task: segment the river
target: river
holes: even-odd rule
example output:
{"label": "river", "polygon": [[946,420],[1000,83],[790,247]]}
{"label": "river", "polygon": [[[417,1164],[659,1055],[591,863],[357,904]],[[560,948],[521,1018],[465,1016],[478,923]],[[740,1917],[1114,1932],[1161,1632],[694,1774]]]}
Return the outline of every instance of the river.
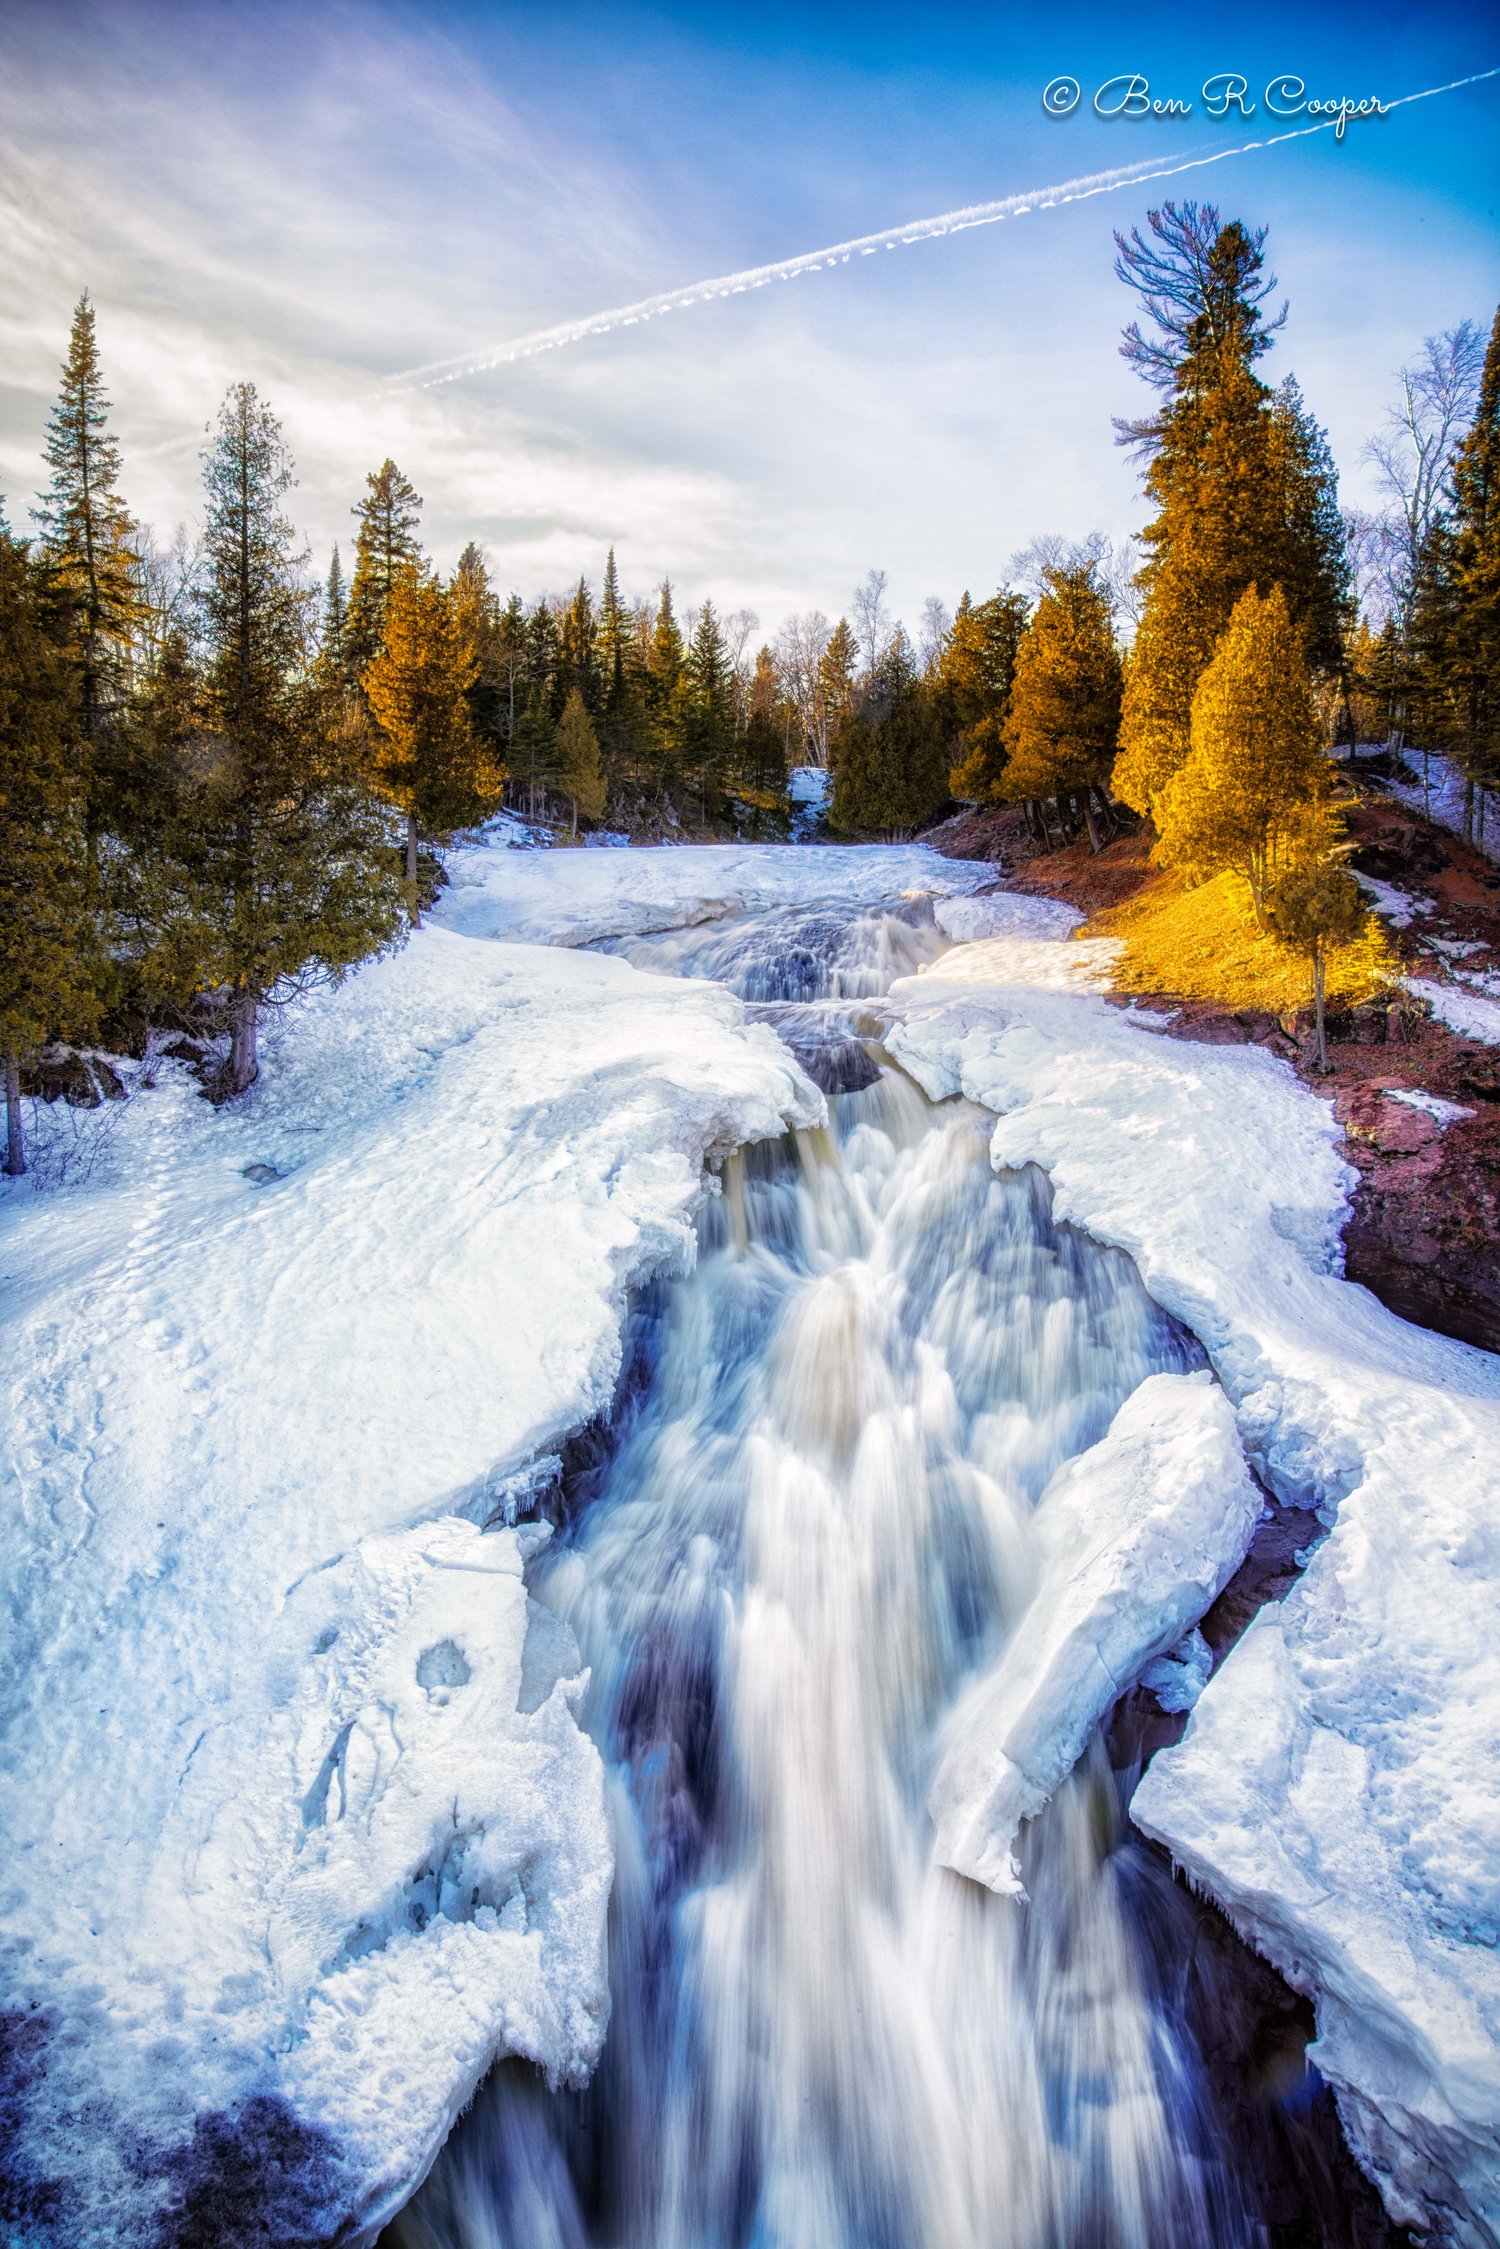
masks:
{"label": "river", "polygon": [[1120,1404],[1150,1373],[1202,1364],[1196,1344],[1152,1303],[1128,1259],[1055,1222],[1044,1175],[991,1171],[985,1117],[962,1101],[932,1106],[879,1048],[878,994],[945,947],[924,906],[848,918],[800,911],[619,943],[638,966],[722,979],[783,1033],[831,1091],[829,1126],[736,1156],[702,1218],[697,1269],[641,1299],[629,1386],[606,1452],[569,1479],[562,1534],[533,1574],[533,1591],[572,1628],[592,1675],[585,1717],[609,1768],[619,1857],[610,1928],[613,2018],[602,2062],[586,2093],[552,2092],[515,2063],[496,2069],[392,2237],[410,2249],[1227,2249],[1267,2240],[1210,2103],[1170,1949],[1183,1933],[1169,1873],[1131,1838],[1101,1742],[1022,1836],[1024,1902],[992,1895],[934,1864],[924,1797],[959,1690],[993,1657],[1037,1583],[1031,1511],[1053,1471],[1101,1435]]}

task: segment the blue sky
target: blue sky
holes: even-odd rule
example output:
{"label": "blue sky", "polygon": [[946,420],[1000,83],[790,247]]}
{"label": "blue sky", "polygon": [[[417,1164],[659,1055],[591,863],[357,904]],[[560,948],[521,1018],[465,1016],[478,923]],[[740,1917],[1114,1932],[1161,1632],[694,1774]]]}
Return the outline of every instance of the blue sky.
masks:
{"label": "blue sky", "polygon": [[[162,532],[197,509],[196,437],[229,380],[249,375],[281,410],[299,464],[296,512],[320,556],[342,536],[365,469],[392,452],[424,494],[427,537],[444,564],[475,535],[505,588],[559,588],[616,544],[626,586],[643,591],[669,570],[687,598],[753,607],[769,627],[792,607],[838,608],[869,565],[884,566],[910,619],[926,595],[993,588],[1013,550],[1039,531],[1126,533],[1144,517],[1133,468],[1111,443],[1110,418],[1140,404],[1114,346],[1130,305],[1111,273],[1111,228],[1136,223],[1162,193],[1206,195],[1269,232],[1292,317],[1266,372],[1293,370],[1331,434],[1349,498],[1366,490],[1359,451],[1420,337],[1467,315],[1487,325],[1500,291],[1500,79],[1331,133],[730,299],[429,392],[382,388],[392,371],[889,224],[1148,158],[1166,160],[1262,135],[1264,82],[1292,72],[1313,96],[1390,99],[1500,64],[1487,9],[1269,8],[1206,24],[1201,10],[979,8],[518,6],[152,6],[0,0],[0,222],[12,247],[0,357],[0,485],[19,524],[37,482],[36,453],[74,298],[93,290],[133,507]],[[1104,121],[1090,112],[1094,88],[1126,71],[1195,106],[1191,117]],[[1242,71],[1257,115],[1213,122],[1197,98],[1205,77]],[[1045,116],[1041,88],[1067,72],[1085,89],[1070,118]]]}

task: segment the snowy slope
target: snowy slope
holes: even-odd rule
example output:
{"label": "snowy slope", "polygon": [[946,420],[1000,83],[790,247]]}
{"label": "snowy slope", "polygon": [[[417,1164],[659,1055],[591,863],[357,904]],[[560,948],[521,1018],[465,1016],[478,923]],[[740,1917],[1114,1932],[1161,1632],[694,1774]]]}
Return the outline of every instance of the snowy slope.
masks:
{"label": "snowy slope", "polygon": [[5,1650],[3,1920],[20,2126],[8,2155],[37,2244],[195,2240],[206,2197],[270,2195],[269,2238],[329,2239],[352,2213],[372,2223],[412,2186],[496,2049],[522,2052],[563,2078],[590,2067],[606,2024],[602,1937],[611,1854],[598,1755],[574,1722],[578,1658],[561,1629],[529,1606],[520,1572],[534,1530],[479,1532],[538,1454],[608,1402],[617,1371],[623,1295],[633,1278],[688,1258],[705,1156],[821,1114],[821,1100],[779,1043],[716,986],[643,976],[619,960],[484,943],[437,928],[282,1021],[252,1094],[217,1116],[174,1069],[124,1109],[88,1183],[54,1194],[19,1183],[0,1199]]}
{"label": "snowy slope", "polygon": [[605,938],[684,926],[731,912],[755,912],[796,905],[863,906],[897,898],[907,891],[959,896],[995,885],[996,871],[989,865],[948,860],[927,845],[903,846],[689,846],[610,852],[509,853],[481,847],[450,856],[450,887],[437,913],[444,926],[465,934],[579,946]]}
{"label": "snowy slope", "polygon": [[1333,1529],[1282,1606],[1264,1611],[1203,1692],[1181,1746],[1157,1756],[1136,1794],[1133,1813],[1223,1904],[1240,1928],[1318,2006],[1318,2064],[1334,2084],[1354,2144],[1397,2215],[1468,2244],[1491,2243],[1500,2229],[1500,1577],[1500,1360],[1404,1324],[1338,1275],[1346,1190],[1333,1113],[1262,1050],[1174,1042],[1087,992],[1027,988],[1022,963],[998,956],[988,986],[978,945],[893,988],[891,1049],[934,1097],[961,1090],[997,1114],[991,1152],[996,1165],[1042,1164],[1053,1180],[1057,1214],[1133,1255],[1152,1294],[1200,1336],[1231,1399],[1252,1461],[1276,1492],[1333,1514]]}

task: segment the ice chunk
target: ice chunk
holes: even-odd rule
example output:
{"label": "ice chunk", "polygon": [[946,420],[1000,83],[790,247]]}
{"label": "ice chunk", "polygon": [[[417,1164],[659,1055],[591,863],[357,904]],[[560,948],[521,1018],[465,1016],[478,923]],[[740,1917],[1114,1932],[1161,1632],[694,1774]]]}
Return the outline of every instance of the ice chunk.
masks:
{"label": "ice chunk", "polygon": [[1020,1822],[1035,1815],[1071,1769],[1103,1716],[1152,1658],[1175,1645],[1203,1613],[1241,1561],[1262,1508],[1260,1495],[1244,1463],[1231,1407],[1210,1374],[1151,1376],[1121,1407],[1103,1440],[1058,1472],[1039,1503],[1035,1524],[1044,1559],[1037,1591],[994,1668],[960,1700],[945,1729],[945,1751],[929,1797],[941,1863],[1000,1892],[1020,1890],[1012,1849]]}

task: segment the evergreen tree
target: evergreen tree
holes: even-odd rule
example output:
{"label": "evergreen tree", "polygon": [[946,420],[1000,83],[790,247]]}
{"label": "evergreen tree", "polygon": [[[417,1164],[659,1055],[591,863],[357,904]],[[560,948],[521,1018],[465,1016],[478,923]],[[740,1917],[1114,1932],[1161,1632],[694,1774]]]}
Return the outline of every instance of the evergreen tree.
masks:
{"label": "evergreen tree", "polygon": [[684,683],[684,646],[673,605],[671,582],[664,580],[652,626],[647,653],[646,700],[648,728],[648,768],[660,798],[669,798],[679,778],[682,750]]}
{"label": "evergreen tree", "polygon": [[1002,782],[1003,793],[1011,802],[1078,797],[1095,853],[1101,848],[1094,799],[1106,789],[1118,740],[1123,667],[1114,641],[1110,609],[1090,567],[1049,570],[1035,614],[1020,641],[1004,730],[1008,759]]}
{"label": "evergreen tree", "polygon": [[597,625],[591,596],[586,580],[582,576],[561,618],[558,681],[558,693],[563,702],[575,690],[579,693],[588,712],[592,715],[598,711],[602,702],[597,640]]}
{"label": "evergreen tree", "polygon": [[[1236,603],[1248,586],[1280,583],[1309,658],[1319,668],[1338,670],[1349,605],[1349,572],[1331,455],[1292,382],[1274,397],[1253,369],[1280,320],[1267,327],[1259,307],[1272,284],[1262,276],[1263,236],[1233,222],[1208,239],[1209,212],[1190,206],[1153,215],[1152,226],[1168,245],[1156,264],[1138,236],[1122,247],[1121,274],[1140,288],[1162,340],[1145,342],[1136,325],[1126,331],[1125,355],[1171,397],[1149,422],[1131,426],[1152,453],[1145,484],[1159,511],[1143,535],[1150,554],[1137,579],[1146,599],[1126,682],[1114,791],[1138,810],[1155,814],[1160,794],[1189,753],[1192,695]],[[1170,238],[1157,223],[1171,217]]]}
{"label": "evergreen tree", "polygon": [[227,990],[232,1046],[219,1091],[237,1094],[258,1074],[257,1035],[261,1007],[282,991],[339,976],[362,956],[390,942],[399,925],[401,893],[386,864],[384,822],[360,771],[349,735],[330,725],[327,705],[309,675],[304,562],[281,508],[293,476],[278,422],[249,383],[230,387],[205,462],[207,511],[200,627],[206,656],[199,751],[167,840],[176,871],[178,951],[194,954],[196,981]]}
{"label": "evergreen tree", "polygon": [[1193,693],[1237,600],[1267,564],[1279,561],[1282,493],[1272,465],[1269,395],[1247,366],[1231,358],[1214,382],[1195,361],[1183,371],[1191,383],[1165,419],[1160,446],[1148,472],[1147,489],[1160,501],[1160,512],[1143,536],[1153,552],[1139,576],[1147,596],[1126,682],[1114,792],[1141,812],[1154,812],[1158,795],[1188,754]]}
{"label": "evergreen tree", "polygon": [[1467,827],[1473,840],[1477,791],[1481,825],[1485,792],[1500,788],[1500,314],[1497,310],[1484,362],[1476,414],[1468,433],[1456,451],[1451,471],[1451,515],[1428,541],[1419,576],[1415,636],[1424,707],[1437,738],[1453,750],[1467,785]]}
{"label": "evergreen tree", "polygon": [[378,652],[384,630],[386,602],[399,574],[420,564],[421,552],[416,531],[422,499],[389,457],[378,470],[367,475],[367,493],[354,511],[358,524],[353,577],[350,588],[345,639],[350,679],[358,681]]}
{"label": "evergreen tree", "polygon": [[607,794],[598,738],[578,686],[573,687],[568,696],[557,731],[558,785],[572,806],[572,833],[576,837],[579,814],[594,822],[603,816]]}
{"label": "evergreen tree", "polygon": [[931,694],[922,680],[904,632],[898,627],[861,689],[857,702],[842,722],[832,744],[833,797],[830,816],[833,827],[844,833],[875,833],[889,836],[907,833],[942,807],[948,796],[945,750]]}
{"label": "evergreen tree", "polygon": [[0,1057],[7,1121],[5,1172],[13,1176],[26,1171],[19,1078],[23,1065],[49,1040],[87,1029],[95,1011],[90,971],[94,948],[85,865],[84,787],[73,676],[51,630],[36,575],[23,547],[0,522]]}
{"label": "evergreen tree", "polygon": [[508,702],[506,653],[499,606],[481,549],[472,541],[462,551],[448,588],[451,608],[461,642],[473,667],[473,680],[468,692],[470,716],[477,739],[492,757],[504,763],[502,744],[508,733],[504,706]]}
{"label": "evergreen tree", "polygon": [[324,664],[336,678],[345,673],[345,644],[347,625],[347,606],[339,547],[334,544],[323,602],[320,655]]}
{"label": "evergreen tree", "polygon": [[1029,603],[1025,596],[1007,587],[975,606],[965,590],[935,672],[936,709],[946,737],[953,795],[977,803],[992,800],[1000,791],[1006,753],[1003,729]]}
{"label": "evergreen tree", "polygon": [[817,665],[816,686],[819,726],[823,738],[829,745],[830,761],[833,741],[853,708],[857,647],[853,632],[846,619],[841,617],[830,635]]}
{"label": "evergreen tree", "polygon": [[132,635],[142,608],[135,529],[119,491],[120,448],[107,429],[109,401],[104,392],[92,307],[86,291],[75,309],[59,397],[49,423],[46,446],[52,481],[34,513],[54,595],[68,618],[67,643],[77,665],[81,725],[86,741],[97,742],[126,689]]}
{"label": "evergreen tree", "polygon": [[453,593],[429,572],[408,568],[396,576],[387,598],[383,641],[361,682],[378,733],[372,748],[372,768],[380,790],[407,815],[406,873],[413,921],[418,921],[418,847],[421,833],[441,833],[476,822],[501,795],[505,773],[475,735],[469,703],[478,665]]}
{"label": "evergreen tree", "polygon": [[699,615],[685,663],[679,752],[684,779],[696,797],[700,824],[707,824],[722,814],[724,789],[731,768],[734,745],[734,679],[724,639],[712,602],[706,600]]}
{"label": "evergreen tree", "polygon": [[1295,376],[1287,375],[1271,401],[1270,470],[1277,486],[1281,504],[1280,552],[1268,558],[1267,577],[1281,582],[1293,620],[1300,625],[1308,661],[1314,674],[1343,676],[1346,635],[1354,612],[1352,576],[1345,523],[1339,506],[1337,473],[1327,435],[1307,411]]}
{"label": "evergreen tree", "polygon": [[1307,956],[1312,966],[1319,1067],[1325,1076],[1329,1070],[1325,1028],[1325,971],[1328,946],[1350,942],[1360,935],[1369,919],[1357,882],[1347,871],[1329,862],[1282,875],[1272,886],[1266,899],[1266,918],[1278,939]]}
{"label": "evergreen tree", "polygon": [[1328,857],[1338,830],[1331,803],[1333,771],[1321,749],[1311,686],[1301,640],[1278,586],[1262,599],[1252,586],[1241,598],[1193,697],[1191,754],[1160,795],[1158,858],[1205,876],[1228,868],[1244,877],[1263,926],[1268,892],[1280,874]]}

